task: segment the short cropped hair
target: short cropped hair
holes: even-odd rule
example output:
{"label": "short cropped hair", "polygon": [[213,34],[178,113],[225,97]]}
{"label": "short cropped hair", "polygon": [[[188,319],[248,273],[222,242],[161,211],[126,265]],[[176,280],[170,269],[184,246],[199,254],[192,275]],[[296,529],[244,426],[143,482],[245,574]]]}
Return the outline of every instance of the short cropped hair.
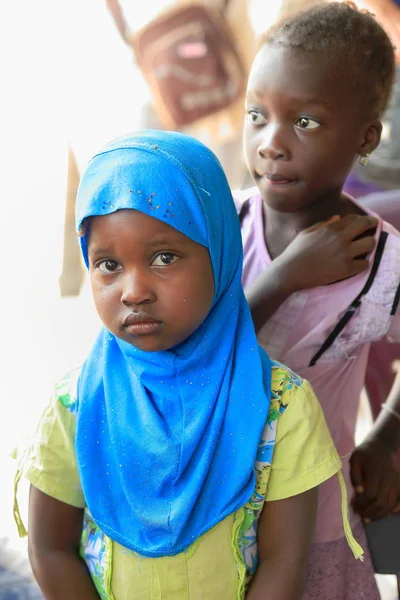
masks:
{"label": "short cropped hair", "polygon": [[333,64],[343,64],[349,67],[351,77],[360,93],[360,101],[369,117],[380,118],[388,104],[396,70],[394,48],[389,37],[382,27],[368,11],[359,11],[353,2],[335,2],[321,4],[302,11],[272,27],[261,39],[260,49],[266,45],[276,45],[301,51],[318,53],[332,58]]}

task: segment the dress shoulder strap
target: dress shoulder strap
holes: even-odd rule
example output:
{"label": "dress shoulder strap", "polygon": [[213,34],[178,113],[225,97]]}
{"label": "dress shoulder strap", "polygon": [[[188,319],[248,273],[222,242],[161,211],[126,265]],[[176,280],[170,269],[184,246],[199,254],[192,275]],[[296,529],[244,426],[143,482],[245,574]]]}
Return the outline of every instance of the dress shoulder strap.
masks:
{"label": "dress shoulder strap", "polygon": [[321,356],[329,349],[348,323],[362,303],[362,297],[366,295],[371,288],[376,276],[383,254],[388,236],[387,231],[382,231],[378,242],[372,267],[367,281],[363,288],[356,298],[353,301],[343,316],[326,339],[319,349],[312,358],[309,364],[310,367],[315,365]]}

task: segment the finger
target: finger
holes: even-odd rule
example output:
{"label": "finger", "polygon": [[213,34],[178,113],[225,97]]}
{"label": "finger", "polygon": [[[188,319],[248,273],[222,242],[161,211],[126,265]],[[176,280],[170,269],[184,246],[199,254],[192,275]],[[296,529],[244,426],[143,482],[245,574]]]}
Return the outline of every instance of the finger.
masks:
{"label": "finger", "polygon": [[396,500],[394,504],[394,506],[392,510],[393,513],[400,513],[400,473],[398,470],[397,472],[396,492]]}
{"label": "finger", "polygon": [[366,523],[379,519],[391,514],[391,512],[385,504],[381,505],[375,501],[370,503],[370,505],[363,511],[362,520]]}
{"label": "finger", "polygon": [[381,506],[378,504],[376,499],[371,497],[365,493],[358,495],[355,505],[355,509],[356,511],[364,522],[369,522],[376,519],[380,517]]}
{"label": "finger", "polygon": [[368,507],[371,503],[371,500],[368,498],[362,493],[355,493],[352,499],[352,505],[354,510],[363,517],[364,516],[364,512]]}
{"label": "finger", "polygon": [[396,514],[400,513],[400,499],[398,499],[398,501],[392,512],[395,514]]}
{"label": "finger", "polygon": [[374,501],[372,500],[364,494],[355,495],[352,505],[355,512],[360,516],[363,521],[367,522],[371,520],[369,513],[370,508],[373,504]]}
{"label": "finger", "polygon": [[397,472],[391,469],[387,470],[378,467],[378,465],[374,465],[374,468],[367,471],[364,484],[365,490],[365,495],[370,497],[372,501],[370,505],[365,509],[364,513],[366,517],[372,520],[379,518],[391,513],[395,507],[399,493],[399,477]]}
{"label": "finger", "polygon": [[366,463],[362,473],[363,475],[363,493],[365,497],[370,499],[371,503],[375,503],[380,493],[384,499],[390,486],[384,472],[383,474],[376,464],[370,464]]}
{"label": "finger", "polygon": [[341,217],[338,215],[334,215],[329,219],[325,221],[316,223],[316,224],[307,229],[306,230],[306,231],[311,232],[315,231],[324,227],[332,223],[334,223],[341,220]]}
{"label": "finger", "polygon": [[388,498],[388,513],[393,513],[393,512],[396,508],[398,504],[398,490],[395,488],[391,488]]}
{"label": "finger", "polygon": [[351,481],[357,495],[358,494],[362,494],[364,491],[364,486],[362,469],[361,462],[357,458],[357,456],[354,456],[350,463],[350,469]]}
{"label": "finger", "polygon": [[337,221],[336,227],[343,229],[349,227],[350,225],[354,225],[354,223],[359,223],[361,218],[362,221],[370,217],[366,215],[352,214],[351,214],[343,217],[338,220]]}
{"label": "finger", "polygon": [[342,229],[345,236],[348,240],[352,240],[360,235],[366,231],[376,228],[378,223],[377,219],[373,217],[369,216],[353,215],[349,215],[350,218],[345,217],[339,223],[335,223],[334,226]]}
{"label": "finger", "polygon": [[374,249],[376,245],[376,241],[373,236],[367,236],[360,239],[354,241],[350,243],[349,250],[349,255],[353,258],[364,256],[370,254]]}
{"label": "finger", "polygon": [[396,505],[397,492],[397,488],[391,487],[393,488],[379,490],[379,492],[375,500],[374,500],[367,506],[363,512],[363,519],[375,520],[383,517],[391,513]]}
{"label": "finger", "polygon": [[366,271],[370,266],[370,264],[368,260],[364,259],[352,259],[350,267],[349,274],[348,276],[356,275],[357,274]]}

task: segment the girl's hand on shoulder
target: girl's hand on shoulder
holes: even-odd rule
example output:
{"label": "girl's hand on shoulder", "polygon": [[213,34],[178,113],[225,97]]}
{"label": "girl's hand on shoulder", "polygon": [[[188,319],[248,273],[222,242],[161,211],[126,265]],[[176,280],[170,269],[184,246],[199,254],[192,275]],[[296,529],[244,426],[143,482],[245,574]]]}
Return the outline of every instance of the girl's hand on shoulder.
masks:
{"label": "girl's hand on shoulder", "polygon": [[275,260],[280,262],[280,269],[291,288],[291,292],[330,284],[348,278],[364,271],[368,268],[369,264],[367,257],[375,248],[376,242],[373,236],[378,222],[374,217],[357,215],[349,215],[342,218],[335,216],[328,221],[317,224],[301,232],[297,236],[280,256]]}
{"label": "girl's hand on shoulder", "polygon": [[353,508],[366,523],[398,511],[400,499],[400,471],[395,462],[395,454],[391,448],[377,437],[368,438],[354,450],[350,460],[351,478],[355,491],[352,501]]}

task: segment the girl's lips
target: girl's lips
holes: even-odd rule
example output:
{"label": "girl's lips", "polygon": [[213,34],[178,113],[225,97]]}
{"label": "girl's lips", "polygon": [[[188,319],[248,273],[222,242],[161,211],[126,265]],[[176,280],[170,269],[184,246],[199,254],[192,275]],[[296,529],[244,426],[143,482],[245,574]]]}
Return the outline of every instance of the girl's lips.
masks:
{"label": "girl's lips", "polygon": [[156,332],[162,328],[163,324],[161,321],[158,321],[151,316],[146,313],[142,311],[138,313],[133,312],[128,314],[123,323],[123,329],[128,332],[132,334],[140,335],[144,335]]}
{"label": "girl's lips", "polygon": [[291,184],[296,182],[296,180],[292,179],[288,179],[278,176],[270,176],[266,175],[263,177],[269,185],[274,186],[284,185]]}
{"label": "girl's lips", "polygon": [[140,335],[145,335],[154,333],[159,331],[163,326],[162,322],[154,321],[144,321],[142,322],[138,322],[124,327],[125,331],[131,334]]}

